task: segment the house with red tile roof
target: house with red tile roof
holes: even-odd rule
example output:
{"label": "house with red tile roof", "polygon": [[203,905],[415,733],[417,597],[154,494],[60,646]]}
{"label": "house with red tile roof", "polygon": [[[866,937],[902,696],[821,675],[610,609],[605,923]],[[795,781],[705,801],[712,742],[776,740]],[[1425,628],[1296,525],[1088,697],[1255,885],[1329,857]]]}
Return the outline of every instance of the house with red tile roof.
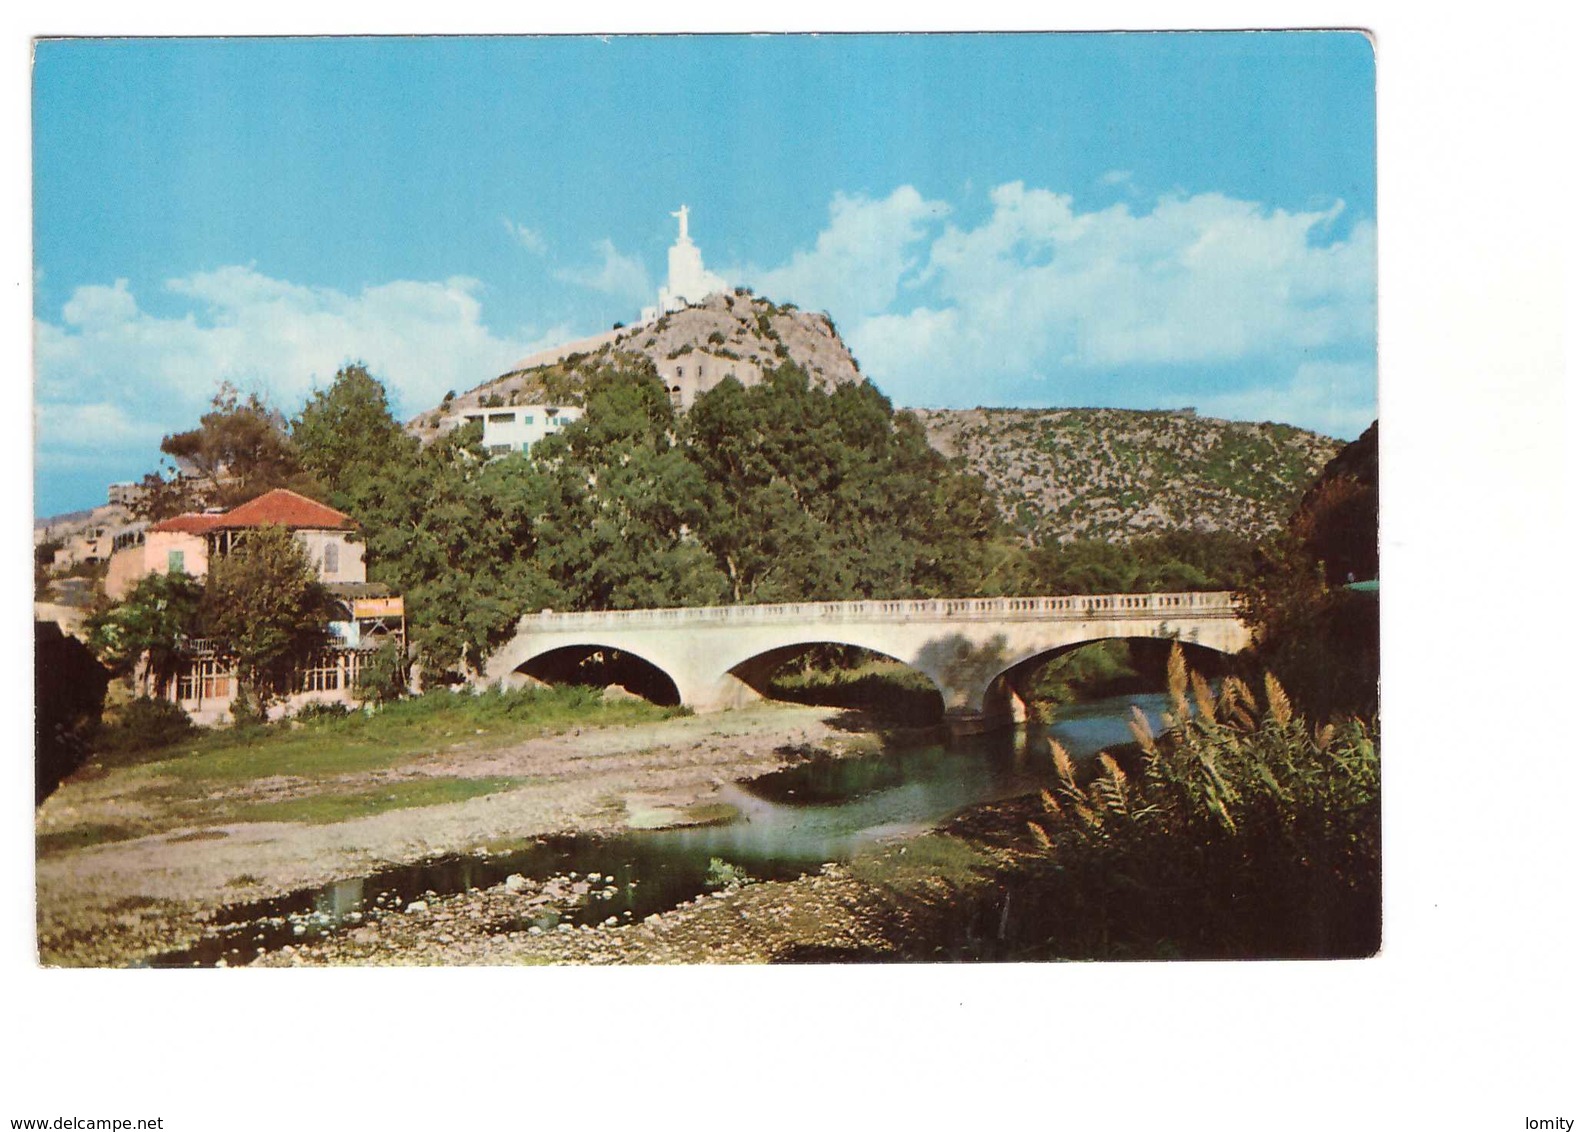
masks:
{"label": "house with red tile roof", "polygon": [[224,512],[186,513],[150,525],[141,546],[127,547],[128,562],[118,564],[112,559],[113,590],[107,578],[107,594],[118,601],[146,574],[181,571],[200,579],[206,576],[211,558],[227,553],[246,532],[269,524],[291,530],[324,583],[363,583],[366,579],[364,548],[354,519],[331,507],[285,489],[275,489]]}
{"label": "house with red tile roof", "polygon": [[[311,701],[347,702],[353,699],[362,662],[376,649],[388,643],[405,649],[405,611],[403,597],[392,595],[388,587],[367,582],[363,543],[356,521],[340,511],[284,488],[254,498],[228,511],[181,514],[149,526],[142,544],[122,552],[142,559],[118,564],[113,556],[106,588],[112,598],[121,600],[141,576],[181,571],[195,578],[204,578],[212,561],[231,552],[250,531],[272,525],[290,530],[341,610],[337,620],[330,622],[332,646],[317,655],[302,658],[277,710],[289,711]],[[161,692],[202,724],[225,719],[237,690],[235,666],[219,641],[193,640],[188,664]]]}

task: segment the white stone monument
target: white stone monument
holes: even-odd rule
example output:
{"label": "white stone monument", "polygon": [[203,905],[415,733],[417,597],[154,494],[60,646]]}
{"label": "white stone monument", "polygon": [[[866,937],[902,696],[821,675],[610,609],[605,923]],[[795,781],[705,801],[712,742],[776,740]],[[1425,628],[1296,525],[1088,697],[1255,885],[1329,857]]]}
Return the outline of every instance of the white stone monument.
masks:
{"label": "white stone monument", "polygon": [[649,321],[663,314],[700,301],[710,294],[726,290],[728,286],[724,279],[708,271],[704,267],[700,250],[692,241],[688,232],[689,207],[684,203],[677,211],[670,214],[679,220],[678,238],[668,251],[668,280],[658,291],[658,305],[643,311],[642,320]]}

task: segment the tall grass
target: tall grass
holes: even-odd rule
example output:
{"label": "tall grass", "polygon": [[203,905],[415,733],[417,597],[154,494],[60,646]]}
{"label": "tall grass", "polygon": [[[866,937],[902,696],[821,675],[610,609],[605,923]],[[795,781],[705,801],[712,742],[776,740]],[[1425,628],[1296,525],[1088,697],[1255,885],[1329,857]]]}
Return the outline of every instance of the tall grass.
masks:
{"label": "tall grass", "polygon": [[1266,675],[1261,697],[1238,678],[1227,678],[1217,696],[1174,648],[1167,670],[1171,706],[1164,733],[1154,738],[1141,715],[1133,723],[1140,754],[1130,761],[1102,753],[1092,776],[1082,776],[1059,743],[1051,745],[1058,783],[1042,795],[1043,813],[1029,824],[1038,910],[1018,933],[1033,952],[1055,956],[1112,957],[1334,957],[1370,955],[1380,941],[1380,774],[1377,726],[1355,719],[1313,727],[1294,712],[1280,683]]}

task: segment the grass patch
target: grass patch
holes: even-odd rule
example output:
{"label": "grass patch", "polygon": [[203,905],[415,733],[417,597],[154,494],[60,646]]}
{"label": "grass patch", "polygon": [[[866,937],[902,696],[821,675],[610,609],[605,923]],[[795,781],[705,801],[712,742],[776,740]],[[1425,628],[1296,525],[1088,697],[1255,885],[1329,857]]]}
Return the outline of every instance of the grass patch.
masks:
{"label": "grass patch", "polygon": [[88,824],[59,831],[37,835],[35,840],[36,854],[40,858],[98,845],[134,839],[147,834],[147,829],[129,826],[106,824]]}
{"label": "grass patch", "polygon": [[521,784],[524,779],[504,777],[477,779],[455,778],[432,778],[392,783],[381,787],[354,792],[317,794],[299,798],[242,805],[232,811],[233,820],[260,822],[298,822],[310,824],[327,824],[357,819],[392,810],[416,808],[457,802],[507,790]]}
{"label": "grass patch", "polygon": [[982,881],[997,863],[992,856],[957,837],[937,833],[911,839],[902,844],[873,846],[860,851],[848,866],[854,878],[904,897],[917,897],[931,894],[940,895],[943,889],[961,890]]}
{"label": "grass patch", "polygon": [[556,734],[578,726],[604,726],[656,721],[690,713],[685,708],[661,707],[642,701],[603,701],[600,690],[580,687],[551,687],[469,694],[438,691],[385,706],[371,713],[357,712],[341,717],[325,716],[300,725],[275,725],[211,732],[163,751],[156,761],[140,761],[137,772],[189,783],[223,784],[276,775],[314,779],[391,768],[413,757],[464,743],[481,746],[500,745],[532,736]]}

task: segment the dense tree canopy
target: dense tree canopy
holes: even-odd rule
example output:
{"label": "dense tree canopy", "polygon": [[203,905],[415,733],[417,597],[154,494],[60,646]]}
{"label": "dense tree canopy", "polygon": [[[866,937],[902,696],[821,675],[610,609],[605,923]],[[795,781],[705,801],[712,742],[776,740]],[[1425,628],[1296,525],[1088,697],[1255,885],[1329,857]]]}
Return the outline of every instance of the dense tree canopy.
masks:
{"label": "dense tree canopy", "polygon": [[983,575],[985,542],[997,524],[993,505],[980,482],[960,472],[928,445],[922,428],[910,414],[893,415],[890,402],[869,383],[841,386],[829,393],[811,387],[803,371],[785,364],[760,384],[746,388],[730,377],[697,400],[684,425],[686,452],[707,483],[701,539],[730,582],[732,600],[754,602],[926,596],[975,592]]}
{"label": "dense tree canopy", "polygon": [[[477,670],[523,614],[540,609],[599,609],[862,598],[1220,589],[1234,586],[1254,570],[1251,546],[1229,534],[1179,533],[1114,544],[1093,541],[1022,547],[1005,531],[983,482],[931,448],[921,425],[866,382],[823,391],[789,363],[749,388],[729,378],[698,398],[686,416],[677,415],[649,361],[620,357],[597,368],[579,367],[584,415],[525,454],[488,459],[476,424],[422,447],[394,420],[384,386],[361,364],[348,365],[309,399],[290,426],[260,399],[224,386],[197,429],[167,438],[165,451],[236,478],[228,493],[239,496],[287,483],[326,498],[358,520],[367,539],[369,577],[406,595],[409,635],[429,672]],[[1330,574],[1373,565],[1356,533],[1373,527],[1373,499],[1354,475],[1312,492],[1287,538],[1308,569],[1322,557]],[[213,618],[226,602],[245,600],[228,578],[246,561],[227,563],[204,605]],[[1279,550],[1265,551],[1266,577],[1283,577]],[[236,613],[229,630],[248,638]],[[249,655],[275,654],[261,642]]]}
{"label": "dense tree canopy", "polygon": [[677,439],[673,409],[652,369],[606,369],[590,374],[585,391],[585,416],[540,443],[534,452],[547,492],[535,539],[543,566],[571,608],[614,609],[708,604],[727,600],[727,581],[700,538],[709,519],[704,499],[709,484]]}
{"label": "dense tree canopy", "polygon": [[1176,532],[1139,538],[1126,543],[1089,540],[1045,543],[1028,553],[1027,572],[1020,584],[1030,593],[1049,595],[1092,593],[1179,592],[1232,589],[1242,583],[1254,569],[1255,543],[1225,532]]}
{"label": "dense tree canopy", "polygon": [[285,487],[315,496],[322,493],[302,469],[283,414],[255,392],[243,399],[236,387],[223,382],[212,403],[211,411],[201,416],[199,428],[165,437],[160,449],[170,456],[190,462],[203,476],[215,482],[212,496],[206,500],[211,505],[230,507],[276,488]]}

